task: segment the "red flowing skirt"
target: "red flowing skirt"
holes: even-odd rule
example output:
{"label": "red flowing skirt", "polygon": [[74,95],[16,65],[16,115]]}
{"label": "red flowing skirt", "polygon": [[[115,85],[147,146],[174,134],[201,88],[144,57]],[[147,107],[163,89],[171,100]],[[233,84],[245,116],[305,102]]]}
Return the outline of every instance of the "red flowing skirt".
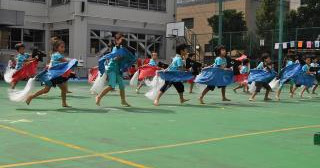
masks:
{"label": "red flowing skirt", "polygon": [[189,84],[195,83],[194,82],[194,81],[196,77],[194,77],[186,82],[190,83]]}
{"label": "red flowing skirt", "polygon": [[236,83],[243,84],[248,82],[248,76],[250,75],[246,74],[239,74],[241,75],[236,75],[234,76],[234,80]]}
{"label": "red flowing skirt", "polygon": [[95,67],[94,67],[89,70],[88,77],[88,81],[89,83],[93,83],[96,79],[98,76],[98,74],[99,70],[97,66]]}
{"label": "red flowing skirt", "polygon": [[12,82],[16,82],[15,83],[21,80],[27,79],[32,77],[37,74],[37,70],[38,62],[39,61],[35,60],[33,61],[28,64],[24,64],[22,68],[13,74],[12,78]]}
{"label": "red flowing skirt", "polygon": [[156,71],[161,69],[158,67],[146,65],[147,66],[140,67],[139,70],[139,75],[138,80],[140,80],[140,81],[146,78],[150,77],[154,77],[156,75]]}

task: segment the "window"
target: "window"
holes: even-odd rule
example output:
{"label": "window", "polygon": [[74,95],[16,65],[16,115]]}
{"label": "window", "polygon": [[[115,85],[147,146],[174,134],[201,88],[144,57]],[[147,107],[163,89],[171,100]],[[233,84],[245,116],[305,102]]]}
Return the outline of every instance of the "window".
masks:
{"label": "window", "polygon": [[45,51],[45,41],[44,37],[45,31],[43,30],[23,29],[17,28],[3,28],[5,29],[0,29],[0,40],[1,38],[0,45],[0,49],[16,50],[15,49],[15,45],[18,43],[23,42],[25,45],[27,50],[29,50],[34,47],[36,47],[41,50]]}
{"label": "window", "polygon": [[52,0],[52,6],[58,5],[62,5],[67,4],[71,1],[69,0]]}
{"label": "window", "polygon": [[186,18],[181,20],[185,23],[185,27],[189,29],[193,29],[194,27],[194,18]]}
{"label": "window", "polygon": [[[23,1],[31,2],[36,3],[46,3],[46,0],[22,0]],[[18,0],[20,1],[22,1],[20,0]]]}
{"label": "window", "polygon": [[44,31],[42,30],[23,29],[23,41],[25,44],[27,48],[30,48],[35,47],[41,50],[43,50],[45,49],[44,36]]}
{"label": "window", "polygon": [[212,52],[213,50],[212,49],[212,45],[210,44],[205,44],[205,52]]}
{"label": "window", "polygon": [[[151,52],[155,51],[155,52],[159,53],[159,58],[165,58],[164,51],[164,45],[163,37],[160,35],[154,35],[138,33],[124,33],[124,36],[128,42],[128,45],[133,48],[135,48],[137,52],[139,57],[145,58],[147,55],[151,55]],[[93,54],[97,54],[101,51],[111,51],[111,47],[114,42],[114,38],[113,38],[116,33],[117,32],[113,32],[101,30],[91,30],[90,33],[90,53]]]}
{"label": "window", "polygon": [[166,11],[166,0],[88,0],[88,2],[99,3],[114,6],[128,7],[132,8],[148,10],[161,11]]}
{"label": "window", "polygon": [[90,33],[90,53],[93,54],[97,54],[102,50],[106,49],[110,51],[112,51],[111,50],[110,46],[109,46],[112,41],[112,32],[99,30],[91,30]]}
{"label": "window", "polygon": [[69,29],[64,29],[60,30],[57,30],[51,31],[51,37],[58,37],[65,42],[65,53],[68,54],[69,52]]}

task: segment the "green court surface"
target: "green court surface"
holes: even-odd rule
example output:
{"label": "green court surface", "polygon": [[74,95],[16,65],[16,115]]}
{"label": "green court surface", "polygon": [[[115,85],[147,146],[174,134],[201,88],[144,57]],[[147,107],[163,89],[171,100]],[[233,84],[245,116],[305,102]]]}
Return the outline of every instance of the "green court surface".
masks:
{"label": "green court surface", "polygon": [[[101,102],[102,107],[97,107],[94,102],[94,96],[89,94],[90,85],[84,82],[70,83],[69,88],[73,93],[68,96],[68,103],[74,108],[60,108],[59,88],[53,89],[49,94],[35,99],[29,107],[24,103],[10,102],[7,97],[7,85],[1,80],[0,89],[0,168],[18,167],[27,168],[106,168],[148,167],[159,168],[301,168],[314,168],[319,167],[320,146],[313,145],[313,136],[316,132],[320,132],[320,97],[289,99],[287,91],[283,93],[281,102],[264,102],[262,93],[258,96],[256,102],[248,102],[249,96],[243,93],[234,94],[230,88],[227,93],[232,102],[221,102],[220,89],[210,93],[206,98],[207,105],[199,105],[197,98],[200,90],[194,89],[198,93],[185,95],[192,100],[183,105],[178,104],[178,97],[174,89],[170,89],[168,93],[163,96],[160,107],[154,107],[150,101],[141,94],[137,95],[132,88],[127,87],[127,98],[132,107],[126,108],[120,106],[120,99],[117,92],[113,92]],[[23,87],[24,83],[20,83],[19,88]],[[148,88],[144,88],[141,92],[145,92]]]}

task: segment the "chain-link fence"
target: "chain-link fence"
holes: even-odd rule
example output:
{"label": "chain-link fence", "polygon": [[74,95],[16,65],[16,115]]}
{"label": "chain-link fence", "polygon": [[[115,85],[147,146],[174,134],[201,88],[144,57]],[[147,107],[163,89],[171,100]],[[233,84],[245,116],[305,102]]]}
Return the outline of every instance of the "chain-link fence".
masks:
{"label": "chain-link fence", "polygon": [[[320,27],[312,27],[308,28],[301,28],[289,29],[285,31],[283,39],[284,43],[280,44],[278,43],[279,35],[279,30],[267,30],[260,33],[246,31],[236,32],[223,32],[222,43],[226,47],[229,54],[231,54],[233,50],[237,50],[246,55],[252,60],[254,61],[258,60],[260,56],[263,52],[267,52],[271,54],[273,60],[276,62],[278,61],[278,49],[281,44],[283,46],[283,50],[284,56],[291,54],[305,54],[320,55],[319,41],[320,39]],[[218,44],[218,39],[217,35],[209,33],[211,34],[194,34],[195,38],[196,38],[198,43],[196,45],[198,46],[199,60],[206,64],[212,64],[212,60],[214,59],[213,51],[214,47]]]}

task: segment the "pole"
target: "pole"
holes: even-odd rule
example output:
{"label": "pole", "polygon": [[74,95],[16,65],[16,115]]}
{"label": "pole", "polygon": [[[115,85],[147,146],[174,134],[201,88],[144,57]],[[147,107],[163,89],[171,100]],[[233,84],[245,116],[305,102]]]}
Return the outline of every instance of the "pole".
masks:
{"label": "pole", "polygon": [[274,59],[274,34],[275,30],[271,30],[271,38],[272,36],[271,42],[272,40],[271,47],[271,57],[273,61]]}
{"label": "pole", "polygon": [[280,73],[282,65],[280,64],[282,64],[283,48],[283,29],[284,25],[283,20],[284,22],[283,18],[284,19],[283,17],[284,13],[284,0],[280,0],[279,13],[280,11],[279,18],[279,45],[278,56],[279,54],[278,61],[278,72]]}
{"label": "pole", "polygon": [[232,33],[230,32],[229,45],[230,52],[231,54],[232,46]]}
{"label": "pole", "polygon": [[249,48],[250,46],[249,53],[249,58],[251,58],[252,54],[252,36],[251,32],[248,32],[249,38]]}
{"label": "pole", "polygon": [[295,37],[295,54],[297,54],[297,50],[298,40],[298,28],[296,28]]}
{"label": "pole", "polygon": [[221,45],[222,43],[222,35],[223,23],[223,19],[222,6],[223,0],[219,0],[219,37],[218,44]]}

